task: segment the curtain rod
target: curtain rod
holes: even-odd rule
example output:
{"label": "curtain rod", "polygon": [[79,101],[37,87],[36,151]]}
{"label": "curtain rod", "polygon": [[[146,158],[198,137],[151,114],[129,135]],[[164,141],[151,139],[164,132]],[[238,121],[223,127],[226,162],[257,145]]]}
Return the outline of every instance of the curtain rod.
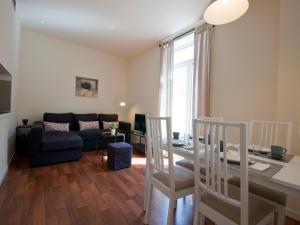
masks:
{"label": "curtain rod", "polygon": [[198,27],[206,23],[205,22],[204,20],[203,20],[201,20],[197,22],[190,26],[185,28],[178,32],[160,41],[159,44],[160,45],[169,41],[180,37],[188,33],[193,31],[194,30]]}

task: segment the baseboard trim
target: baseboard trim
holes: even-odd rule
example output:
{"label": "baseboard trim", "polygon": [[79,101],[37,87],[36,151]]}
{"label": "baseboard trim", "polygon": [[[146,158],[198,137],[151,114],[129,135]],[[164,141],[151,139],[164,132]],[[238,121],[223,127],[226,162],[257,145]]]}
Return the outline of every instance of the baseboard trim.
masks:
{"label": "baseboard trim", "polygon": [[294,210],[287,208],[286,208],[285,212],[286,216],[287,216],[291,218],[300,222],[300,212],[298,212]]}
{"label": "baseboard trim", "polygon": [[8,170],[8,166],[7,165],[1,174],[0,177],[0,186],[1,186],[7,174]]}
{"label": "baseboard trim", "polygon": [[9,166],[11,163],[15,155],[15,151],[14,151],[10,159],[8,164],[3,171],[0,176],[0,186],[1,186],[7,174]]}

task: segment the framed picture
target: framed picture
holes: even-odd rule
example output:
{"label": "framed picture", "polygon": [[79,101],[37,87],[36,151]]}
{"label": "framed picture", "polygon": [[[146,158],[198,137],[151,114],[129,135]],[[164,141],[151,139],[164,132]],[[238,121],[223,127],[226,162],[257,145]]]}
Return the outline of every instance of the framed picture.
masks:
{"label": "framed picture", "polygon": [[94,97],[94,98],[98,97],[98,80],[96,79],[81,77],[76,76],[76,90],[75,92],[76,96],[85,97]]}

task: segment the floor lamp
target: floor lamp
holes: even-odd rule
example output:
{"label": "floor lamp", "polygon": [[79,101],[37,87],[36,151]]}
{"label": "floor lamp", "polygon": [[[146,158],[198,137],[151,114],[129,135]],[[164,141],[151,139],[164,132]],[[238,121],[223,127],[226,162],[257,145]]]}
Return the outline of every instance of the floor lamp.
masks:
{"label": "floor lamp", "polygon": [[122,120],[125,121],[125,111],[126,103],[124,102],[120,102],[121,110]]}

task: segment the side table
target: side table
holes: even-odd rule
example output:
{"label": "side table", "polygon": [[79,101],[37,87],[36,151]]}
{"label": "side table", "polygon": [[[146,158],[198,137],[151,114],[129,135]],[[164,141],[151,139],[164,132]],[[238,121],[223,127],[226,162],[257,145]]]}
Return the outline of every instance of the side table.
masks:
{"label": "side table", "polygon": [[29,147],[30,133],[31,125],[26,125],[28,126],[17,126],[16,129],[16,133],[15,144],[16,152],[21,153],[27,155],[28,155],[29,151]]}
{"label": "side table", "polygon": [[109,132],[99,132],[98,135],[96,148],[96,152],[101,151],[102,160],[103,162],[104,156],[104,151],[106,150],[107,144],[112,143],[120,142],[124,142],[125,140],[125,134],[121,133],[116,133],[115,135],[111,135],[111,133]]}
{"label": "side table", "polygon": [[[136,150],[145,154],[146,154],[147,148],[146,143],[146,141],[147,143],[146,138],[147,140],[146,135],[145,135],[141,133],[135,132],[137,131],[132,131],[131,135],[136,136],[139,138],[139,142],[134,142],[132,143],[134,150]],[[143,139],[144,141],[141,140]]]}

